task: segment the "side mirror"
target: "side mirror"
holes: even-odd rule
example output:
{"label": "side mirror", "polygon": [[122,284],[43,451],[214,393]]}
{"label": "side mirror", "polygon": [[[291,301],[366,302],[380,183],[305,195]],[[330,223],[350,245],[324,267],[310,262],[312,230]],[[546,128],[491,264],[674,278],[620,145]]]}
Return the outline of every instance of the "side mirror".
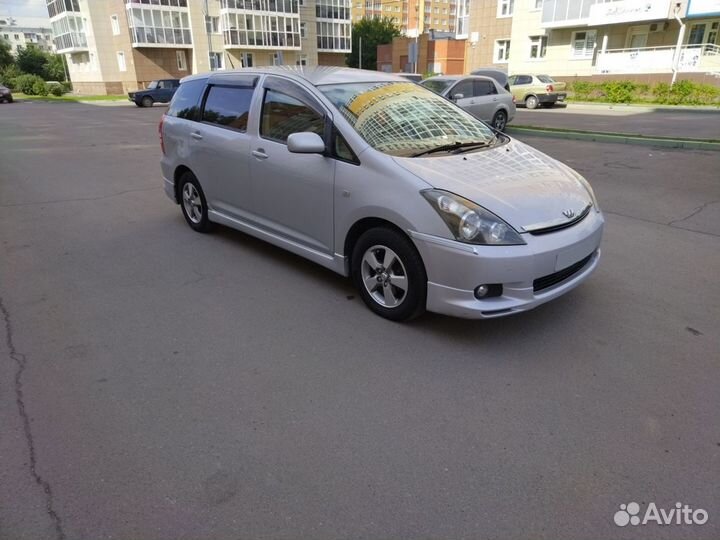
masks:
{"label": "side mirror", "polygon": [[464,94],[460,93],[456,93],[451,97],[452,101],[456,101],[464,98]]}
{"label": "side mirror", "polygon": [[318,134],[311,132],[301,132],[288,135],[287,143],[288,151],[292,153],[307,154],[321,154],[325,152],[326,148],[324,141]]}

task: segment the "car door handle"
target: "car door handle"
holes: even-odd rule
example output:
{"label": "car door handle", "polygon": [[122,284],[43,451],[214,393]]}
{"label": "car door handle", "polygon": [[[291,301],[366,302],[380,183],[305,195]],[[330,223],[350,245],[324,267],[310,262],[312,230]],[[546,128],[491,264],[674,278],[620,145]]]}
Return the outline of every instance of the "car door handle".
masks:
{"label": "car door handle", "polygon": [[200,133],[196,132],[192,132],[191,135],[192,138],[196,140],[202,140],[203,138],[203,137]]}
{"label": "car door handle", "polygon": [[498,101],[498,98],[494,97],[496,98],[493,98],[493,101],[496,102]]}
{"label": "car door handle", "polygon": [[264,149],[260,148],[252,151],[252,155],[257,158],[260,159],[266,159],[269,157],[264,151]]}

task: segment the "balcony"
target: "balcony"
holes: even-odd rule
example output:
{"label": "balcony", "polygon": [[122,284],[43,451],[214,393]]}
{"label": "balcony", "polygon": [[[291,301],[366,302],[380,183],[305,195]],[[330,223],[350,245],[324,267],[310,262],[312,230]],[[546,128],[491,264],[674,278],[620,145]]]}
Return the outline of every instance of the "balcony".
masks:
{"label": "balcony", "polygon": [[651,2],[644,0],[617,0],[609,2],[602,0],[544,0],[543,4],[541,24],[542,28],[565,28],[589,26],[598,26],[625,23],[667,19],[670,13],[671,0],[655,0]]}
{"label": "balcony", "polygon": [[300,50],[300,21],[298,0],[222,0],[220,8],[225,49],[233,49]]}
{"label": "balcony", "polygon": [[[628,49],[613,49],[599,52],[596,63],[596,67],[599,73],[604,74],[651,73],[672,73],[676,50],[676,46],[666,46],[664,47]],[[677,66],[679,72],[689,72],[720,73],[720,46],[712,44],[699,44],[697,45],[686,45],[681,48]]]}
{"label": "balcony", "polygon": [[189,20],[189,12],[185,0],[166,0],[162,3],[158,0],[154,2],[134,0],[126,2],[126,6],[133,47],[138,48],[192,48],[192,38]]}
{"label": "balcony", "polygon": [[70,11],[64,11],[57,14],[51,18],[51,25],[54,43],[57,53],[64,54],[82,52],[87,52],[88,48],[87,39],[85,31],[83,19],[80,15]]}

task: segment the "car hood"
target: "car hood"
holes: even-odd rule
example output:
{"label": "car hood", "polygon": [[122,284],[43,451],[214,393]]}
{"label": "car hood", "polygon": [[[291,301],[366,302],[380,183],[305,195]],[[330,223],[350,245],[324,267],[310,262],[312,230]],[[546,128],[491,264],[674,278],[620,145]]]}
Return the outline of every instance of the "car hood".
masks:
{"label": "car hood", "polygon": [[436,188],[452,192],[474,202],[505,220],[519,232],[537,230],[560,225],[572,221],[582,214],[593,201],[589,191],[580,175],[565,165],[519,141],[512,140],[508,143],[488,150],[446,156],[413,158],[398,157],[394,158],[398,164]]}

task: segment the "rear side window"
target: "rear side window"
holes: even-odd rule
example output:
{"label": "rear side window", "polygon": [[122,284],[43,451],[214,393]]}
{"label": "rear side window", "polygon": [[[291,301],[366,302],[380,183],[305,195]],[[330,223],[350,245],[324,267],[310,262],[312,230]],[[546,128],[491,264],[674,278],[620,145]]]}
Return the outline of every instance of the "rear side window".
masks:
{"label": "rear side window", "polygon": [[261,136],[284,143],[290,134],[300,132],[311,132],[316,133],[322,137],[324,132],[324,117],[307,105],[292,96],[273,90],[267,90],[263,104],[261,125],[260,132]]}
{"label": "rear side window", "polygon": [[546,75],[538,75],[537,77],[542,83],[549,84],[553,83],[554,81],[552,78]]}
{"label": "rear side window", "polygon": [[230,86],[211,86],[206,99],[202,117],[203,121],[235,129],[246,132],[249,112],[254,89],[250,87]]}
{"label": "rear side window", "polygon": [[199,120],[199,109],[200,99],[205,87],[206,79],[199,79],[186,82],[181,85],[174,95],[166,114],[170,116],[192,120]]}
{"label": "rear side window", "polygon": [[490,82],[492,81],[474,80],[475,88],[475,96],[483,96],[488,95],[497,94],[497,90],[494,83]]}
{"label": "rear side window", "polygon": [[516,77],[516,82],[514,83],[518,85],[531,84],[532,82],[532,77],[530,76],[524,75],[520,75]]}

